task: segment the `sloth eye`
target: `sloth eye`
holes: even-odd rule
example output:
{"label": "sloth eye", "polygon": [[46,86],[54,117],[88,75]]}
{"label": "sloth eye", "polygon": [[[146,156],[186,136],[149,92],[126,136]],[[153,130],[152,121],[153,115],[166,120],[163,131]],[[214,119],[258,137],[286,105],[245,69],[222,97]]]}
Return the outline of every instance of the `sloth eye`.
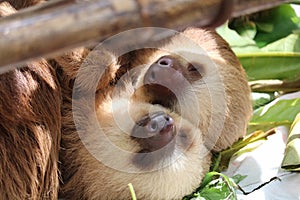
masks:
{"label": "sloth eye", "polygon": [[203,72],[204,74],[204,69],[205,71],[203,64],[195,63],[189,63],[188,67],[187,68],[188,71],[193,72],[197,72],[202,74]]}
{"label": "sloth eye", "polygon": [[196,81],[202,78],[204,74],[204,68],[201,64],[195,63],[189,63],[188,67],[187,68],[187,72],[189,77],[191,81]]}
{"label": "sloth eye", "polygon": [[198,71],[196,67],[192,64],[189,64],[187,70],[190,72],[197,72]]}

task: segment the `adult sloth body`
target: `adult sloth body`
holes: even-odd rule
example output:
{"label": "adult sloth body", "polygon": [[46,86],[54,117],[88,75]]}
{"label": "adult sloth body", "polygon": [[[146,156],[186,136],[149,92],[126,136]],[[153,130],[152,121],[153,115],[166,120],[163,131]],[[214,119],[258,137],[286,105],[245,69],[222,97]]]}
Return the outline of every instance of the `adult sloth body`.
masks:
{"label": "adult sloth body", "polygon": [[[103,50],[90,51],[81,48],[50,61],[42,60],[0,76],[1,109],[0,160],[0,196],[4,199],[56,199],[60,189],[60,196],[66,199],[131,199],[126,184],[132,183],[139,199],[178,199],[192,192],[200,183],[205,173],[209,170],[211,151],[218,151],[228,147],[245,133],[246,124],[251,112],[250,93],[244,71],[226,42],[214,32],[196,28],[192,28],[170,38],[153,48],[135,50],[120,56],[115,56],[113,51]],[[42,1],[13,1],[9,2],[16,8],[22,8]],[[7,4],[1,8],[11,11]],[[63,178],[59,187],[59,173]]]}

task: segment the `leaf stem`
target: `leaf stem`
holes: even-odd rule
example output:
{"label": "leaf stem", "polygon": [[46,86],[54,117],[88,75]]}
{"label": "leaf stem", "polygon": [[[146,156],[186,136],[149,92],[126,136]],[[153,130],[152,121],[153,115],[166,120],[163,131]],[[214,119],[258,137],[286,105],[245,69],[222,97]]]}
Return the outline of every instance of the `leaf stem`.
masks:
{"label": "leaf stem", "polygon": [[132,183],[129,183],[128,185],[131,195],[132,200],[137,200],[136,196]]}

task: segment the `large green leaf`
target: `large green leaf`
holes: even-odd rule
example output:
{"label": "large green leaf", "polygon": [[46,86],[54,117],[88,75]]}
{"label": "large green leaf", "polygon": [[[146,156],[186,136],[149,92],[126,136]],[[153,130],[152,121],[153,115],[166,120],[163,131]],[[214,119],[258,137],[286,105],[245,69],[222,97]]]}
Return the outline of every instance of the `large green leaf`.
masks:
{"label": "large green leaf", "polygon": [[300,77],[300,53],[270,52],[256,52],[258,53],[238,54],[237,55],[245,70],[247,74],[249,82],[250,81],[258,80],[273,79],[288,80],[292,81]]}
{"label": "large green leaf", "polygon": [[300,98],[295,98],[297,99],[281,100],[280,100],[273,105],[266,109],[267,105],[258,109],[254,112],[253,116],[249,123],[248,128],[248,134],[257,130],[261,130],[265,131],[270,129],[271,128],[281,125],[291,125],[293,121],[296,116],[300,111]]}
{"label": "large green leaf", "polygon": [[300,53],[300,34],[291,34],[287,36],[268,45],[260,49],[264,52],[284,52],[289,53],[287,52],[294,53]]}
{"label": "large green leaf", "polygon": [[265,104],[269,103],[275,99],[275,94],[273,93],[264,93],[252,92],[252,96],[251,94],[252,99],[253,109],[255,110],[262,106],[267,105]]}
{"label": "large green leaf", "polygon": [[247,73],[249,80],[271,79],[290,80],[294,80],[300,77],[300,34],[292,34],[266,46],[259,51],[255,53],[237,53],[238,56]]}
{"label": "large green leaf", "polygon": [[224,38],[228,39],[226,40],[233,41],[229,43],[238,57],[243,66],[246,71],[249,81],[267,79],[294,80],[300,77],[300,35],[296,34],[292,34],[280,40],[270,44],[265,47],[261,49],[255,46],[254,42],[249,39],[245,39],[238,35],[235,31],[231,30],[227,27],[223,27],[219,32],[224,34],[224,32],[233,32]]}

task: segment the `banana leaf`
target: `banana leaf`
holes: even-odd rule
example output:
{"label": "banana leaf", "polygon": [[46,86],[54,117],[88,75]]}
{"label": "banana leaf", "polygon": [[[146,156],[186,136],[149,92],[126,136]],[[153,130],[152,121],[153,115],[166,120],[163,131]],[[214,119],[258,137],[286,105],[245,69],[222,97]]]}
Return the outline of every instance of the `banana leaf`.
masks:
{"label": "banana leaf", "polygon": [[286,147],[283,161],[281,167],[284,169],[292,171],[300,171],[300,113],[298,113],[291,127],[289,134],[287,143],[287,147]]}
{"label": "banana leaf", "polygon": [[300,34],[292,34],[279,40],[264,47],[255,52],[246,53],[242,53],[236,52],[238,57],[244,68],[247,74],[249,81],[267,79],[291,80],[295,80],[300,77]]}

